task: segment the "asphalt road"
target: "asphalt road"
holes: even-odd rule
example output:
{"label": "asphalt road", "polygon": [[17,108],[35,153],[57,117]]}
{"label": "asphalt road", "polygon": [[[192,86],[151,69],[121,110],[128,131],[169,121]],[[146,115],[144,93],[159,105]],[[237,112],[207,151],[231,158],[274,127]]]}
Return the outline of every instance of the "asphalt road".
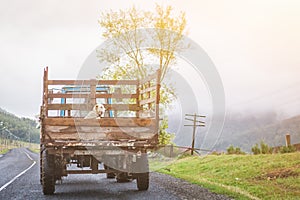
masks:
{"label": "asphalt road", "polygon": [[63,183],[57,183],[56,187],[56,191],[54,195],[48,196],[43,195],[41,186],[39,180],[39,155],[31,152],[24,148],[12,150],[0,158],[0,200],[20,199],[24,200],[31,199],[70,199],[74,200],[81,199],[151,199],[158,199],[174,200],[181,199],[194,199],[225,200],[230,199],[224,196],[215,194],[210,192],[206,189],[169,176],[157,173],[151,173],[150,178],[150,186],[148,191],[139,191],[137,190],[135,181],[127,183],[118,183],[113,179],[106,179],[104,174],[98,175],[69,175],[67,178],[63,179]]}

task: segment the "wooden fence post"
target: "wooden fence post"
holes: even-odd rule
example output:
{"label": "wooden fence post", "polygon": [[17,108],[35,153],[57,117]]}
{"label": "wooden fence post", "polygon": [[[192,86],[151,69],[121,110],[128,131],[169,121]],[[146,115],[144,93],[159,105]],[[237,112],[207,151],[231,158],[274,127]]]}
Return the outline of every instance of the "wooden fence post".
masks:
{"label": "wooden fence post", "polygon": [[291,139],[290,134],[287,133],[286,136],[286,145],[287,147],[291,145]]}
{"label": "wooden fence post", "polygon": [[171,144],[170,149],[170,157],[173,157],[173,144]]}

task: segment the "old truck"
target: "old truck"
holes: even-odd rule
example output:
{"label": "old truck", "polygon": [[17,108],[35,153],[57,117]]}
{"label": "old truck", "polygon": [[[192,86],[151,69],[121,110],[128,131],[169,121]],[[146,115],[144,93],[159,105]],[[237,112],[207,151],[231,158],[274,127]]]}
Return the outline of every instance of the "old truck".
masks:
{"label": "old truck", "polygon": [[[42,105],[40,109],[41,138],[40,143],[40,179],[45,196],[55,192],[55,184],[57,180],[62,180],[62,177],[72,174],[93,174],[106,173],[106,178],[116,178],[116,182],[126,182],[136,179],[136,182],[138,190],[147,190],[149,186],[149,169],[147,153],[158,148],[159,120],[160,84],[160,70],[142,80],[98,80],[94,79],[86,80],[48,80],[48,67],[44,68],[43,89],[43,98]],[[85,119],[84,116],[90,111],[97,102],[103,104],[106,110],[104,117],[92,119]]]}

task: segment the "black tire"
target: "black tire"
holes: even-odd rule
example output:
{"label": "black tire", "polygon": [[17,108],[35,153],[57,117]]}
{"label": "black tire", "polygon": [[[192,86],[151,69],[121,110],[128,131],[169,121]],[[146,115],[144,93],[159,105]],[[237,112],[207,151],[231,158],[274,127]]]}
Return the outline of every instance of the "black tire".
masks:
{"label": "black tire", "polygon": [[139,191],[143,191],[148,190],[149,186],[149,172],[145,172],[147,173],[141,173],[137,174],[137,187]]}
{"label": "black tire", "polygon": [[55,190],[55,172],[54,165],[55,167],[54,159],[54,155],[49,155],[47,152],[47,150],[44,150],[42,154],[42,160],[41,158],[42,164],[41,162],[42,168],[42,172],[41,176],[42,178],[42,182],[43,194],[46,195],[50,195],[54,194]]}
{"label": "black tire", "polygon": [[135,174],[137,185],[138,190],[141,191],[148,190],[149,186],[149,167],[148,158],[146,153],[143,153],[141,157],[141,158],[138,159],[136,164],[135,166],[135,170],[136,174]]}
{"label": "black tire", "polygon": [[117,182],[120,183],[131,182],[132,180],[132,178],[128,176],[129,175],[125,172],[121,172],[123,173],[118,174],[116,178]]}
{"label": "black tire", "polygon": [[[111,179],[116,177],[115,173],[106,173],[106,177],[107,179]],[[111,169],[111,168],[105,165],[104,164],[104,169]]]}
{"label": "black tire", "polygon": [[107,173],[106,175],[107,179],[112,179],[116,177],[114,173]]}
{"label": "black tire", "polygon": [[[42,159],[42,152],[40,152],[40,183],[42,186],[42,164],[43,166],[42,162],[43,164]],[[42,148],[41,147],[41,149],[42,149]]]}

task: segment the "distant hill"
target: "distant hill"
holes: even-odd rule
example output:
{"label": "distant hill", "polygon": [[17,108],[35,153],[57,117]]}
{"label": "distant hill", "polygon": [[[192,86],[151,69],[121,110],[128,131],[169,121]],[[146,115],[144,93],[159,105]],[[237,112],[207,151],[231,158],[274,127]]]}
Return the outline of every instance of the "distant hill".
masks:
{"label": "distant hill", "polygon": [[20,138],[21,140],[26,141],[30,141],[35,143],[39,143],[39,130],[35,128],[37,124],[35,121],[28,118],[20,118],[8,112],[1,108],[0,109],[0,121],[2,125],[2,127],[0,124],[0,133],[1,133],[0,137],[8,137],[12,138],[14,137],[10,136],[8,132],[3,130],[3,126],[4,127],[8,130],[14,135]]}
{"label": "distant hill", "polygon": [[[272,120],[267,123],[262,123],[258,124],[253,119],[255,125],[248,120],[241,120],[245,123],[248,121],[248,130],[243,130],[238,128],[242,124],[236,124],[237,128],[230,131],[230,127],[225,127],[221,138],[218,144],[218,148],[222,149],[226,148],[231,145],[242,147],[241,148],[246,151],[251,151],[251,147],[256,143],[261,143],[259,142],[263,141],[271,146],[280,146],[285,145],[285,136],[288,132],[291,136],[291,140],[292,144],[300,143],[300,116],[296,116],[291,118],[283,120],[278,121],[276,120]],[[231,127],[235,124],[231,123]]]}
{"label": "distant hill", "polygon": [[[198,129],[196,136],[195,147],[199,148],[200,147],[204,149],[210,149],[213,145],[215,150],[224,151],[231,145],[237,146],[241,147],[243,151],[251,152],[251,147],[260,142],[263,141],[271,146],[278,146],[285,145],[285,133],[290,133],[292,144],[300,143],[300,115],[290,118],[282,120],[273,112],[267,112],[254,115],[232,113],[227,115],[223,129],[223,130],[219,138],[217,135],[205,135],[207,132],[207,127]],[[182,127],[181,130],[176,133],[175,143],[180,146],[191,146],[192,127],[186,128]],[[170,122],[169,127],[177,127],[175,126],[181,122],[171,123]],[[175,130],[170,129],[170,132],[177,132]],[[216,145],[213,144],[217,141]]]}

